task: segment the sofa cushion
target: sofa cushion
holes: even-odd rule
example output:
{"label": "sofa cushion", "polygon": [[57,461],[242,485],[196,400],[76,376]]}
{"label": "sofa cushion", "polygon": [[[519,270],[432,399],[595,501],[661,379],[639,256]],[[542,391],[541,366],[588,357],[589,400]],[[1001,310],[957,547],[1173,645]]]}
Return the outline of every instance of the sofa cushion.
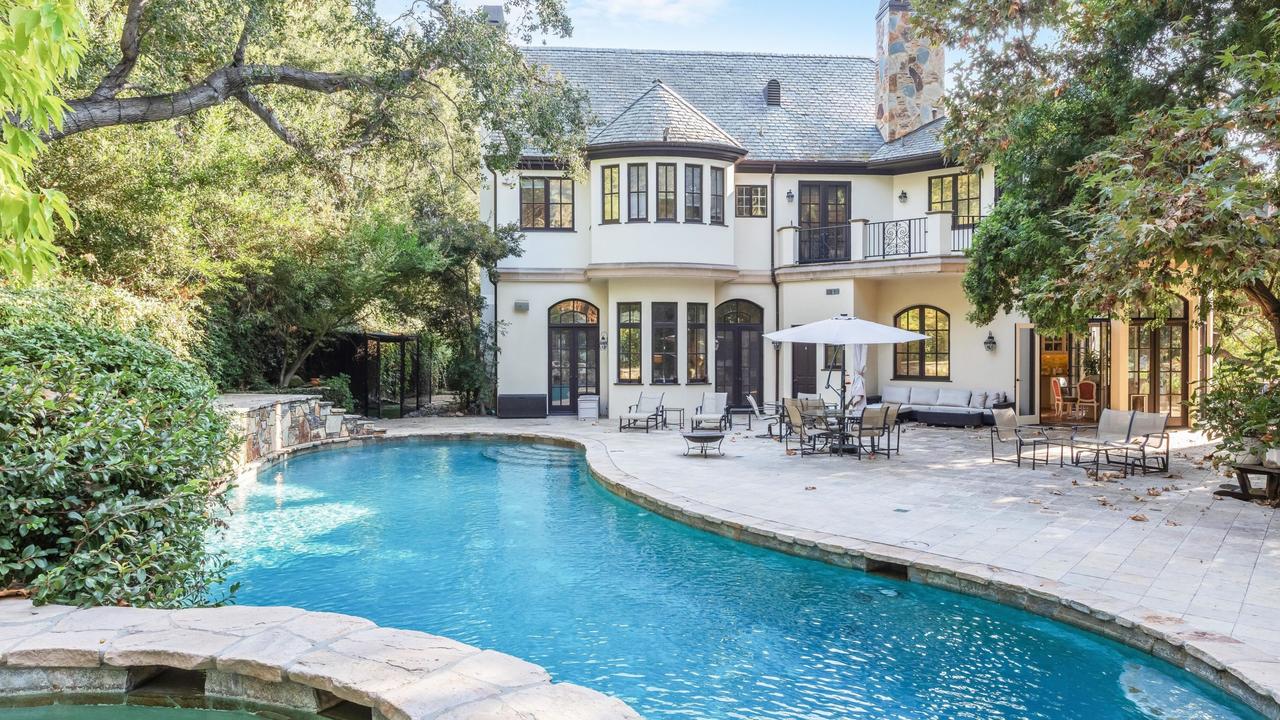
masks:
{"label": "sofa cushion", "polygon": [[985,391],[976,391],[972,393],[968,406],[968,407],[978,409],[987,407],[987,398],[989,393]]}
{"label": "sofa cushion", "polygon": [[939,392],[937,388],[930,388],[914,387],[910,389],[910,401],[912,405],[919,406],[930,406],[937,405]]}
{"label": "sofa cushion", "polygon": [[950,407],[968,407],[971,394],[969,390],[944,388],[939,391],[938,405]]}
{"label": "sofa cushion", "polygon": [[989,409],[992,408],[995,403],[999,403],[1004,401],[1004,395],[1003,391],[993,390],[988,392],[985,407]]}
{"label": "sofa cushion", "polygon": [[899,386],[887,385],[882,390],[882,402],[892,402],[904,404],[910,401],[910,388],[903,386]]}

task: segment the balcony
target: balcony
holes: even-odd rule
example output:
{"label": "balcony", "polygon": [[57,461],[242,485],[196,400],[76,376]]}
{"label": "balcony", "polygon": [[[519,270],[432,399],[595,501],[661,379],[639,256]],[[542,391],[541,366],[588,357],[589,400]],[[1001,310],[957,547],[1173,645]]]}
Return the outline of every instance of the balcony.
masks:
{"label": "balcony", "polygon": [[963,255],[972,243],[974,229],[981,220],[980,216],[954,216],[946,212],[930,212],[926,216],[873,222],[854,220],[846,224],[812,228],[788,228],[794,232],[793,243],[783,254],[783,264],[802,265],[868,261],[907,260],[930,257],[953,257]]}
{"label": "balcony", "polygon": [[798,233],[797,261],[802,264],[815,263],[838,262],[851,260],[851,227],[847,224],[833,226],[801,229]]}

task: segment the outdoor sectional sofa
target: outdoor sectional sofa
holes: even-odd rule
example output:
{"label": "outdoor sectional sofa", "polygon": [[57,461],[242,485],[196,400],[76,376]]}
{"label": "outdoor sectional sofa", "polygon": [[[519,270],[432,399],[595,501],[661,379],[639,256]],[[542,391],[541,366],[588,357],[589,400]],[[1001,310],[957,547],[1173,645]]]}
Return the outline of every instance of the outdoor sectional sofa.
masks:
{"label": "outdoor sectional sofa", "polygon": [[884,386],[878,400],[882,402],[895,402],[901,404],[900,413],[904,418],[927,424],[958,427],[994,424],[993,408],[1012,407],[1004,391],[973,391],[966,389],[946,387],[925,387],[888,384]]}

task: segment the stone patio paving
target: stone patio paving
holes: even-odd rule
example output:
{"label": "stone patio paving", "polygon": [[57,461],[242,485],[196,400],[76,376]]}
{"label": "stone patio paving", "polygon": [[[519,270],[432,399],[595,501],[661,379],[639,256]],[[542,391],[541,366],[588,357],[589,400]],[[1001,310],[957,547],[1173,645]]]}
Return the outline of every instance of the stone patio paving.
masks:
{"label": "stone patio paving", "polygon": [[674,430],[620,433],[607,419],[592,423],[573,419],[501,420],[482,418],[422,418],[381,422],[390,435],[468,431],[553,433],[604,446],[619,469],[667,491],[734,513],[1032,574],[1098,592],[1182,618],[1199,628],[1226,634],[1280,657],[1280,536],[1272,508],[1211,495],[1219,484],[1230,482],[1200,460],[1209,451],[1197,434],[1176,432],[1171,473],[1095,480],[1081,468],[1030,468],[990,462],[988,431],[907,426],[902,437],[902,455],[891,459],[785,455],[782,446],[739,427],[724,442],[725,457],[684,457],[684,443]]}

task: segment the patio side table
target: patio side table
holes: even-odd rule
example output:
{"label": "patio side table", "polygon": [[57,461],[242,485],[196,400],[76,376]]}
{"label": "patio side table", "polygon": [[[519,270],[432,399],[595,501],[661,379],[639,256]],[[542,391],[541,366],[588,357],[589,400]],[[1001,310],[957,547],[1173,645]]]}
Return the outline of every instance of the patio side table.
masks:
{"label": "patio side table", "polygon": [[[1248,501],[1265,498],[1273,507],[1280,506],[1280,468],[1274,468],[1261,465],[1241,464],[1232,464],[1232,468],[1236,474],[1239,487],[1239,491],[1232,490],[1227,486],[1214,492],[1215,495],[1233,497]],[[1253,487],[1249,477],[1254,475],[1261,475],[1265,477],[1265,490]]]}
{"label": "patio side table", "polygon": [[747,419],[747,429],[749,432],[752,428],[752,420],[754,413],[750,408],[731,408],[727,411],[729,423],[729,429],[732,429],[734,425],[734,415],[745,416]]}
{"label": "patio side table", "polygon": [[669,428],[669,419],[671,413],[678,413],[678,428],[682,430],[685,422],[685,409],[681,407],[670,407],[664,406],[663,411],[663,428]]}

